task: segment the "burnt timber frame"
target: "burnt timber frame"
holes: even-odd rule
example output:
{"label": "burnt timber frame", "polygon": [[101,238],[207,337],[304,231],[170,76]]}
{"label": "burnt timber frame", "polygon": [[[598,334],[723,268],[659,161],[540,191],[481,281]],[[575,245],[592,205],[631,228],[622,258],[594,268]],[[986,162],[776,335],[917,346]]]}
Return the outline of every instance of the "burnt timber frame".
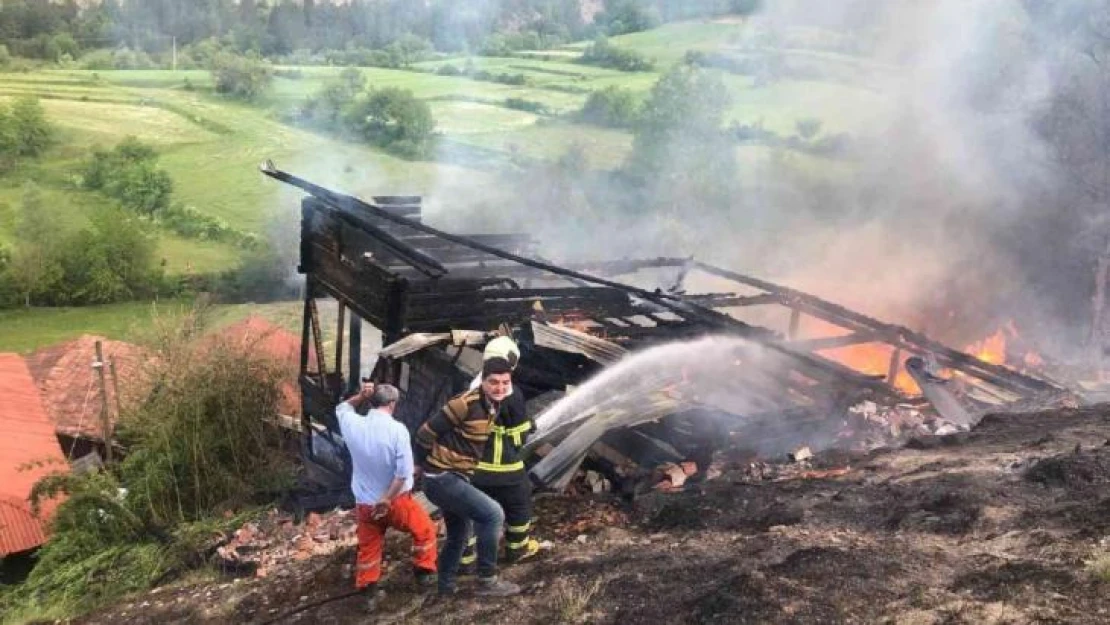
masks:
{"label": "burnt timber frame", "polygon": [[[523,234],[456,235],[423,224],[420,197],[374,197],[372,202],[335,192],[283,171],[266,162],[261,173],[306,191],[302,206],[299,272],[305,274],[305,312],[300,366],[306,455],[312,457],[311,435],[314,419],[332,433],[337,431],[333,409],[343,393],[356,389],[363,320],[382,330],[384,346],[415,332],[443,333],[461,329],[490,331],[505,325],[524,328],[532,321],[586,320],[592,333],[631,349],[655,343],[710,334],[729,334],[762,344],[784,368],[804,381],[760,379],[760,375],[743,376],[747,391],[757,394],[770,412],[808,405],[816,409],[866,398],[909,399],[891,385],[903,353],[934,356],[942,365],[1023,396],[1063,390],[1051,383],[979,360],[899,326],[886,324],[807,294],[689,259],[669,258],[608,261],[559,266],[534,258],[537,242]],[[350,320],[347,344],[349,380],[343,380],[341,352],[336,354],[336,371],[329,375],[320,345],[315,299],[333,297]],[[879,341],[895,348],[887,376],[865,375],[814,352],[822,348]],[[776,304],[792,310],[787,335],[739,321],[721,309]],[[687,274],[694,268],[760,291],[752,296],[733,293],[688,295],[680,291]],[[668,291],[643,289],[609,279],[644,269],[673,269],[679,274]],[[849,336],[805,341],[793,340],[802,314],[815,316],[850,332]],[[518,371],[529,383],[553,387],[566,382],[556,371]],[[375,379],[398,381],[401,363],[377,363]],[[521,286],[539,281],[545,287]],[[339,337],[344,341],[341,315]]]}

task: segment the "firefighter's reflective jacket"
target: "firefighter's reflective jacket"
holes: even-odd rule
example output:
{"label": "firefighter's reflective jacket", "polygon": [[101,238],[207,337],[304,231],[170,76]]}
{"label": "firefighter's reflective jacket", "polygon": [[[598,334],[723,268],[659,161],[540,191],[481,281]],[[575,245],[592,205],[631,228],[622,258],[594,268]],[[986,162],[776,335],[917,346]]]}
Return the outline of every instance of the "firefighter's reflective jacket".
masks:
{"label": "firefighter's reflective jacket", "polygon": [[519,451],[526,441],[527,435],[535,429],[534,423],[526,414],[525,402],[519,389],[514,389],[513,393],[502,402],[496,418],[490,428],[489,437],[481,460],[475,469],[473,480],[476,485],[505,485],[526,479],[525,466],[519,455]]}

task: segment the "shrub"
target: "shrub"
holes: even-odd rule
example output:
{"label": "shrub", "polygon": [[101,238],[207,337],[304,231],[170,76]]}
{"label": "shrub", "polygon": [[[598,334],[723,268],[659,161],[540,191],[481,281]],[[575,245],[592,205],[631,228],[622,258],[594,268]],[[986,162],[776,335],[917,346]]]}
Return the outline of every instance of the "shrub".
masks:
{"label": "shrub", "polygon": [[[17,157],[31,158],[39,156],[51,145],[54,132],[52,127],[46,120],[44,110],[36,97],[25,96],[17,99],[9,109],[0,105],[0,161],[6,161],[9,167]],[[5,168],[0,163],[0,170]]]}
{"label": "shrub", "polygon": [[152,216],[168,207],[172,193],[173,185],[168,173],[157,167],[157,156],[153,148],[130,136],[110,151],[95,150],[84,166],[82,173],[84,188],[98,190],[118,200],[124,207],[141,215]]}
{"label": "shrub", "polygon": [[581,63],[625,71],[649,71],[653,69],[654,63],[646,57],[632,50],[623,49],[613,45],[604,37],[599,37],[586,48],[577,61]]}
{"label": "shrub", "polygon": [[635,125],[639,111],[637,99],[634,93],[629,90],[614,86],[610,86],[603,89],[591,92],[579,113],[579,118],[584,122],[597,125],[618,128],[629,128]]}
{"label": "shrub", "polygon": [[276,413],[284,371],[249,345],[201,336],[203,316],[199,311],[174,324],[159,323],[142,379],[131,383],[141,384],[146,396],[121,416],[117,438],[127,451],[118,467],[81,474],[55,474],[42,479],[32,490],[34,504],[61,493],[69,495],[56,511],[51,540],[39,551],[39,561],[24,584],[15,587],[0,599],[4,613],[39,610],[64,615],[91,610],[127,593],[141,590],[203,564],[213,537],[242,522],[256,502],[272,500],[290,483],[291,463],[281,451],[282,435],[261,417]]}
{"label": "shrub", "polygon": [[215,84],[217,92],[248,101],[253,100],[266,91],[272,81],[273,73],[269,65],[256,58],[239,56],[228,52],[218,52],[213,59],[210,68]]}
{"label": "shrub", "polygon": [[235,244],[243,248],[251,249],[257,246],[260,242],[257,236],[230,227],[222,220],[181,203],[175,203],[159,213],[157,217],[157,222],[166,229],[183,237],[202,240],[223,241]]}
{"label": "shrub", "polygon": [[539,114],[547,114],[547,108],[543,103],[529,100],[517,97],[510,97],[505,100],[504,104],[507,108]]}
{"label": "shrub", "polygon": [[430,152],[435,125],[431,110],[427,103],[415,97],[411,91],[397,88],[386,88],[370,91],[348,108],[345,117],[346,127],[360,136],[366,141],[407,157],[414,158],[426,156]]}

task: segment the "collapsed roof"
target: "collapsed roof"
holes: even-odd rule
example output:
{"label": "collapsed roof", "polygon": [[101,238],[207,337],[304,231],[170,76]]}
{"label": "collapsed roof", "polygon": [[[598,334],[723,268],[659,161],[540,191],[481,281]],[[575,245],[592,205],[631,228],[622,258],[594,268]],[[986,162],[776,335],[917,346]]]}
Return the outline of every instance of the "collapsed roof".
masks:
{"label": "collapsed roof", "polygon": [[[514,335],[522,349],[521,363],[514,377],[537,413],[566,392],[634,352],[676,341],[716,335],[734,341],[728,356],[736,365],[722,383],[744,399],[742,408],[708,404],[683,391],[683,371],[661,371],[653,398],[623,405],[583,406],[578,414],[552,419],[550,410],[538,417],[539,430],[528,450],[544,456],[531,471],[544,484],[561,486],[588,453],[613,466],[635,455],[680,456],[682,433],[690,433],[694,443],[720,434],[722,430],[705,431],[691,415],[711,413],[733,433],[737,428],[771,438],[789,429],[800,441],[817,432],[816,419],[841,414],[863,400],[931,406],[950,422],[967,425],[986,410],[1011,403],[1055,400],[1070,394],[1061,384],[980,360],[907,328],[882,322],[805,293],[687,258],[626,259],[559,266],[539,259],[537,241],[525,234],[452,234],[423,223],[420,197],[375,197],[369,201],[332,191],[265,163],[263,174],[304,190],[299,271],[306,275],[305,314],[301,349],[304,430],[337,431],[332,410],[342,391],[354,389],[360,370],[361,320],[381,330],[385,346],[375,370],[375,378],[395,381],[407,393],[397,415],[413,429],[479,370],[481,344],[498,333]],[[868,375],[820,355],[820,349],[879,342],[893,349],[886,375]],[[339,302],[338,338],[333,370],[329,373],[315,300],[325,296]],[[776,330],[743,322],[735,313],[759,306],[778,306],[790,311],[786,329]],[[691,294],[683,286],[692,272],[703,272],[735,284],[735,291]],[[808,315],[844,330],[833,338],[801,339],[796,335],[800,321]],[[923,395],[910,397],[893,383],[904,372],[914,377]],[[651,272],[658,288],[644,288],[614,279],[621,276],[642,281]],[[310,361],[325,364],[310,371]],[[757,353],[760,366],[749,366]]]}

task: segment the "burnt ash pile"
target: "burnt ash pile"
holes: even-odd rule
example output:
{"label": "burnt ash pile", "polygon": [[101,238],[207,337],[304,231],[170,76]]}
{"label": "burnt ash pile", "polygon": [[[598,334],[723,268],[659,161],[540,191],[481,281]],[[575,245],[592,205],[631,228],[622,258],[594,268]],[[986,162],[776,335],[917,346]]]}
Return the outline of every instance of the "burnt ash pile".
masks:
{"label": "burnt ash pile", "polygon": [[[613,489],[632,494],[660,484],[669,489],[712,477],[729,463],[792,459],[823,448],[869,449],[921,434],[954,432],[974,424],[984,413],[1018,405],[1025,408],[1080,402],[1059,383],[980,360],[901,326],[884,323],[805,293],[689,259],[663,258],[598,262],[559,266],[537,259],[538,242],[526,234],[451,234],[423,224],[419,197],[375,197],[369,202],[321,187],[265,164],[262,173],[304,190],[299,271],[306,276],[301,355],[302,429],[307,472],[321,489],[330,483],[335,491],[302,501],[307,509],[335,505],[349,469],[338,436],[333,408],[342,396],[355,390],[362,375],[362,323],[367,322],[382,332],[383,349],[370,375],[397,384],[405,395],[397,416],[413,429],[454,394],[467,388],[481,367],[481,347],[495,335],[512,335],[522,350],[514,381],[529,399],[530,414],[541,415],[567,393],[599,373],[651,347],[710,336],[737,341],[736,359],[720,383],[745,400],[741,410],[699,400],[681,369],[660,374],[656,393],[635,404],[583,411],[552,427],[542,427],[527,447],[534,479],[553,488]],[[877,343],[890,350],[889,365],[881,375],[864,372],[820,354],[822,350]],[[316,302],[323,298],[335,299],[339,310],[334,353],[326,353]],[[770,307],[784,310],[784,328],[774,329],[742,320],[746,312]],[[695,272],[731,284],[730,292],[688,293],[685,286]],[[804,339],[797,330],[809,318],[838,329],[836,336]],[[909,376],[919,393],[908,393],[902,381]],[[758,352],[760,366],[748,366],[747,355]]]}

